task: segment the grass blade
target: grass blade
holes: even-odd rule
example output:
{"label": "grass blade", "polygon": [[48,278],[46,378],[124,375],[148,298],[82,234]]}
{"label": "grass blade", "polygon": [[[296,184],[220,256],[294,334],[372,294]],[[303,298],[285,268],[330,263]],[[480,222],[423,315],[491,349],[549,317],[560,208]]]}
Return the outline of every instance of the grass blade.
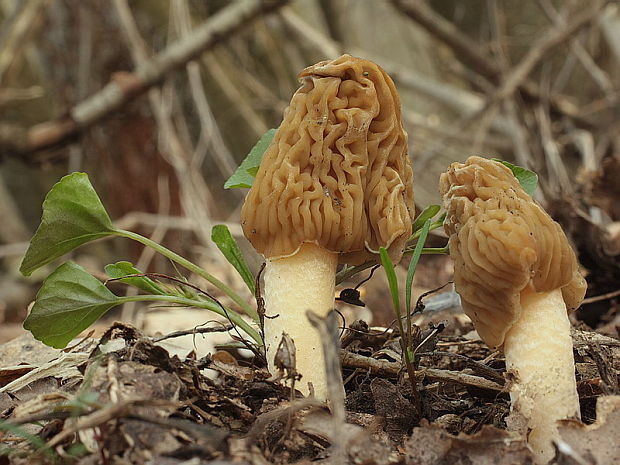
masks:
{"label": "grass blade", "polygon": [[413,224],[413,228],[412,229],[414,233],[424,226],[427,220],[431,219],[440,211],[441,207],[438,205],[430,205],[425,208],[418,216],[415,220]]}
{"label": "grass blade", "polygon": [[212,229],[211,239],[216,244],[218,248],[227,260],[236,270],[242,278],[254,296],[255,292],[255,279],[246,262],[236,241],[228,229],[226,225],[215,225]]}
{"label": "grass blade", "polygon": [[419,260],[422,254],[423,248],[429,233],[431,225],[431,220],[429,217],[424,224],[421,230],[420,235],[415,247],[409,264],[406,282],[406,307],[407,313],[409,316],[411,309],[411,299],[412,283]]}
{"label": "grass blade", "polygon": [[400,308],[400,303],[398,285],[398,281],[395,272],[393,263],[389,256],[388,252],[385,248],[381,247],[379,250],[381,263],[385,272],[387,278],[392,299],[395,313],[397,318],[400,322],[401,315]]}

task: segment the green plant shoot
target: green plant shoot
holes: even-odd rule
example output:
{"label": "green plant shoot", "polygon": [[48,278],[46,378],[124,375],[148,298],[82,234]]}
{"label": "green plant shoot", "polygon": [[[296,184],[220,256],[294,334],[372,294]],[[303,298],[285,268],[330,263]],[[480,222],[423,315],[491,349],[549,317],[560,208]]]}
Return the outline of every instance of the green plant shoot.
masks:
{"label": "green plant shoot", "polygon": [[236,270],[254,296],[255,290],[255,279],[246,262],[236,241],[228,229],[225,225],[215,225],[212,229],[211,239],[217,246],[227,260]]}
{"label": "green plant shoot", "polygon": [[509,162],[496,158],[492,158],[492,160],[499,162],[511,169],[512,173],[516,177],[520,184],[527,194],[531,196],[535,191],[537,187],[538,183],[538,175],[534,172],[530,170],[520,166],[515,165]]}
{"label": "green plant shoot", "polygon": [[[106,270],[112,278],[127,278],[120,280],[150,294],[128,297],[119,297],[110,292],[103,284],[76,264],[68,263],[60,266],[44,281],[31,312],[24,324],[39,340],[55,347],[63,347],[74,337],[89,326],[111,308],[122,303],[132,301],[155,301],[208,309],[227,318],[242,329],[259,344],[263,344],[260,336],[236,311],[221,306],[215,302],[194,296],[187,296],[169,292],[157,283],[147,277],[129,276],[141,273],[128,261],[106,266]],[[205,279],[226,294],[247,314],[258,322],[258,315],[253,307],[225,284],[195,264],[155,242],[139,234],[114,227],[108,214],[85,173],[73,173],[62,178],[51,190],[44,201],[42,221],[31,241],[20,268],[21,272],[28,276],[34,271],[78,247],[93,240],[113,236],[129,238],[153,249],[171,260]],[[237,268],[242,262],[240,251],[233,264]],[[234,252],[234,246],[224,240],[225,247]]]}
{"label": "green plant shoot", "polygon": [[150,294],[164,295],[168,293],[157,283],[150,278],[145,276],[138,276],[126,277],[132,275],[138,275],[144,273],[135,267],[134,267],[132,263],[125,261],[121,261],[116,263],[107,265],[104,268],[106,272],[111,278],[116,279],[125,284],[130,285]]}
{"label": "green plant shoot", "polygon": [[251,188],[257,172],[265,152],[271,143],[277,130],[275,129],[271,129],[265,133],[254,146],[246,157],[228,180],[224,183],[224,188]]}
{"label": "green plant shoot", "polygon": [[424,247],[432,223],[430,218],[427,218],[421,230],[420,236],[414,250],[408,267],[408,271],[406,281],[406,307],[407,315],[410,315],[411,311],[411,302],[412,284],[416,269]]}

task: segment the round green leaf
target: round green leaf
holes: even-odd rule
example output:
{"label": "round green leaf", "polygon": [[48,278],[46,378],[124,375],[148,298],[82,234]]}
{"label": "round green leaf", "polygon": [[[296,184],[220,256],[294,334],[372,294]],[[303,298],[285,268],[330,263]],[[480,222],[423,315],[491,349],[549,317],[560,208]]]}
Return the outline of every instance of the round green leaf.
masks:
{"label": "round green leaf", "polygon": [[50,190],[43,204],[43,213],[41,223],[32,240],[20,267],[22,274],[28,276],[35,270],[87,242],[110,235],[114,230],[112,223],[98,196],[85,173],[73,173],[64,177]]}
{"label": "round green leaf", "polygon": [[32,333],[35,338],[48,345],[57,348],[64,348],[71,340],[97,320],[111,308],[121,303],[120,299],[110,291],[97,279],[88,273],[80,266],[72,262],[67,262],[56,269],[44,282],[38,293],[31,311],[24,323],[24,328]]}

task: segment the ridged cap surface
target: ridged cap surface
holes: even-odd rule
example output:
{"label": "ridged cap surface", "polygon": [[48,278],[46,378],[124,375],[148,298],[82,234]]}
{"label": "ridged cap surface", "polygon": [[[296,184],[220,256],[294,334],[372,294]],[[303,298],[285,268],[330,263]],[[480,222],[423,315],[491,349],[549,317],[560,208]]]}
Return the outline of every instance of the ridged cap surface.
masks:
{"label": "ridged cap surface", "polygon": [[382,246],[387,248],[393,260],[400,260],[406,242],[411,233],[414,209],[411,166],[407,151],[407,135],[401,124],[400,100],[392,80],[379,66],[367,60],[345,55],[335,60],[321,62],[305,69],[299,75],[302,85],[294,95],[270,146],[265,153],[253,185],[242,208],[241,217],[244,233],[256,249],[269,259],[293,255],[304,242],[314,243],[339,254],[339,262],[355,264],[365,261]]}
{"label": "ridged cap surface", "polygon": [[445,174],[441,174],[439,187],[447,213],[445,229],[449,237],[450,253],[455,263],[455,286],[461,297],[465,313],[472,319],[481,338],[491,347],[501,347],[506,333],[521,313],[520,296],[522,292],[546,292],[561,288],[568,309],[576,309],[584,298],[587,284],[579,272],[576,258],[561,227],[524,191],[510,169],[498,162],[473,155],[464,163],[453,163]]}

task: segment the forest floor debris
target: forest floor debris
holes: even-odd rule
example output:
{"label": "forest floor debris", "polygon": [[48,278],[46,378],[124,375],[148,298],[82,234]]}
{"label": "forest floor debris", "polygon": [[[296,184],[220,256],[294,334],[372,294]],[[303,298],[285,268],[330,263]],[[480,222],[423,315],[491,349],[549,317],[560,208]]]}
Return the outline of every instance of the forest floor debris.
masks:
{"label": "forest floor debris", "polygon": [[[0,370],[0,414],[3,421],[0,439],[5,455],[0,458],[0,464],[70,463],[84,465],[94,463],[222,464],[349,463],[374,465],[403,464],[533,464],[533,458],[522,436],[506,430],[505,419],[510,409],[503,357],[469,335],[468,328],[446,322],[444,331],[435,333],[417,356],[416,374],[422,406],[421,421],[413,412],[411,385],[402,369],[399,346],[391,331],[372,330],[360,322],[352,325],[359,333],[342,337],[347,347],[339,349],[346,392],[346,421],[339,425],[324,403],[294,395],[286,382],[274,382],[265,368],[251,366],[233,351],[219,351],[202,359],[172,355],[154,339],[130,326],[115,322],[101,338],[87,338],[65,352],[51,349],[26,335],[0,346],[3,366]],[[557,446],[557,463],[601,465],[617,463],[617,439],[620,426],[620,340],[589,331],[573,331],[583,423],[565,420],[561,427],[563,442]],[[205,369],[214,370],[218,377],[205,376]]]}

